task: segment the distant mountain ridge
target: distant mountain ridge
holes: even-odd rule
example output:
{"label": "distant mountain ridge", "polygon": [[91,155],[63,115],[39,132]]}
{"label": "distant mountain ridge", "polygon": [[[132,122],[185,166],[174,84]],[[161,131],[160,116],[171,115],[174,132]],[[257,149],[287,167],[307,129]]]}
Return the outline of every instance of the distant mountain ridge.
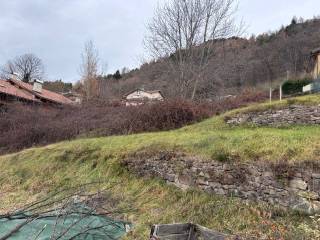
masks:
{"label": "distant mountain ridge", "polygon": [[[314,49],[320,47],[320,19],[314,18],[315,19],[304,21],[298,21],[293,19],[291,24],[275,32],[271,32],[247,39],[234,37],[233,38],[216,40],[215,49],[214,53],[210,58],[209,66],[205,72],[205,76],[200,83],[196,94],[197,98],[212,98],[229,94],[234,94],[243,88],[254,87],[265,85],[276,85],[275,83],[286,79],[287,75],[291,78],[298,78],[307,76],[311,66],[310,57],[310,52]],[[150,90],[155,89],[160,89],[167,97],[177,97],[177,92],[175,88],[175,77],[169,68],[167,63],[168,59],[162,59],[149,63],[143,64],[140,68],[123,75],[121,79],[115,80],[110,89],[112,95],[118,96],[138,87],[143,87]]]}

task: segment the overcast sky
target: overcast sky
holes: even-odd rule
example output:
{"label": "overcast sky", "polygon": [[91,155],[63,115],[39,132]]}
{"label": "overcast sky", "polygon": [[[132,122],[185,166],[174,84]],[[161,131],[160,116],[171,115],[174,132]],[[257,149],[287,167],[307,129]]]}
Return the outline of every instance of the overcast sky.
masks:
{"label": "overcast sky", "polygon": [[[152,17],[153,11],[157,4],[158,0],[0,0],[0,65],[4,64],[10,58],[26,53],[34,53],[42,59],[46,67],[47,78],[51,80],[60,79],[73,82],[79,79],[79,65],[81,60],[80,56],[85,42],[89,40],[93,40],[99,51],[102,65],[108,72],[112,72],[125,66],[131,68],[138,67],[146,54],[145,54],[142,43],[145,32],[145,26],[148,20]],[[306,19],[320,14],[320,5],[319,0],[240,0],[238,16],[244,20],[248,27],[248,34],[257,34],[271,30],[275,30],[290,22],[293,16],[302,17]]]}

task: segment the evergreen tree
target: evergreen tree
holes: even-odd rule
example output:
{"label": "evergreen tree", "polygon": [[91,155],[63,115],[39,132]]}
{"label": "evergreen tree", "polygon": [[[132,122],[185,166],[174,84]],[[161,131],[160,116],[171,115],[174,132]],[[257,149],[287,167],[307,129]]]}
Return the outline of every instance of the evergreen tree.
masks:
{"label": "evergreen tree", "polygon": [[119,70],[118,69],[114,75],[113,74],[114,79],[118,80],[122,78],[122,77]]}

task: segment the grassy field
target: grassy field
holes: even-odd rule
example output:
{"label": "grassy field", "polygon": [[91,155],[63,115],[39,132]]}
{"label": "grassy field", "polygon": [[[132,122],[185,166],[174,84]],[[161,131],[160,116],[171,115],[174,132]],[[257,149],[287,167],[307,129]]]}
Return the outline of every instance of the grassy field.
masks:
{"label": "grassy field", "polygon": [[[253,236],[260,239],[312,239],[311,235],[308,236],[305,229],[313,229],[312,221],[307,217],[290,212],[284,212],[277,208],[259,204],[247,203],[237,199],[219,197],[195,191],[182,192],[157,180],[145,180],[133,176],[120,167],[119,161],[128,154],[141,149],[178,149],[187,153],[200,155],[205,158],[222,161],[272,161],[287,160],[291,162],[310,161],[320,161],[320,127],[314,126],[296,126],[281,128],[258,128],[246,126],[232,127],[227,126],[223,120],[224,116],[219,116],[195,125],[189,126],[175,131],[91,139],[81,139],[74,141],[61,143],[41,148],[34,148],[15,154],[0,157],[0,211],[4,212],[40,198],[57,189],[95,181],[102,181],[106,187],[111,182],[119,183],[111,190],[122,206],[130,206],[135,210],[127,214],[126,218],[135,224],[135,230],[127,239],[147,239],[150,225],[155,223],[194,222],[225,233],[236,234],[246,237]],[[320,100],[319,96],[310,96],[288,101],[290,103],[319,104]],[[267,108],[268,103],[249,107],[240,111],[249,111]],[[289,103],[277,103],[273,107]]]}

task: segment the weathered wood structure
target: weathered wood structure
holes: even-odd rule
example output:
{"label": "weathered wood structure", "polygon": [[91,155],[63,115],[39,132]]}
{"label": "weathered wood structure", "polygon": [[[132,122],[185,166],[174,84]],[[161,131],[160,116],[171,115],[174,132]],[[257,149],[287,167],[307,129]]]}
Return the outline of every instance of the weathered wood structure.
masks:
{"label": "weathered wood structure", "polygon": [[313,74],[313,78],[316,79],[320,78],[320,48],[316,48],[318,49],[314,49],[311,53],[311,57],[314,63],[314,68],[312,74]]}
{"label": "weathered wood structure", "polygon": [[311,73],[314,80],[314,82],[303,87],[303,92],[305,93],[309,93],[320,92],[320,48],[318,48],[311,51],[311,60],[312,66]]}
{"label": "weathered wood structure", "polygon": [[186,224],[181,224],[159,225],[154,225],[152,228],[150,236],[150,240],[206,240],[226,240],[227,236],[220,233],[215,232],[206,228],[195,224],[188,223]]}

